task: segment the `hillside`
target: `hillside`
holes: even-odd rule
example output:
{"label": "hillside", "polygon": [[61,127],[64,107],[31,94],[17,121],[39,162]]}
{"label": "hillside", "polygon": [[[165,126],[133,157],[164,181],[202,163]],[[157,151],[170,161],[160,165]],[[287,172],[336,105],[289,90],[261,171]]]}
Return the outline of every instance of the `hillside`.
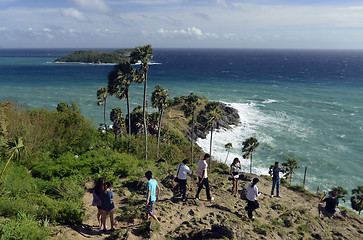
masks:
{"label": "hillside", "polygon": [[[317,196],[294,191],[285,186],[281,187],[282,198],[271,198],[268,194],[271,188],[271,179],[266,176],[256,176],[260,178],[259,191],[263,193],[259,199],[260,207],[255,213],[256,221],[249,220],[244,209],[246,202],[238,197],[232,197],[231,192],[231,183],[227,179],[228,175],[224,173],[210,173],[211,192],[216,200],[210,202],[206,201],[205,190],[201,191],[201,200],[197,202],[194,198],[197,187],[193,178],[188,178],[188,200],[184,204],[176,195],[176,185],[168,174],[175,172],[170,170],[163,176],[157,178],[161,188],[161,196],[155,207],[156,214],[161,222],[160,226],[154,221],[146,222],[142,219],[145,201],[146,178],[134,180],[124,179],[123,184],[116,187],[115,202],[117,209],[117,230],[112,233],[108,231],[104,233],[96,229],[96,208],[89,206],[92,200],[91,193],[87,192],[84,199],[89,219],[76,230],[65,229],[61,239],[196,239],[341,239],[363,239],[363,218],[349,211],[343,209],[341,214],[334,219],[318,217],[317,207],[319,200]],[[255,175],[245,174],[245,180],[241,181],[239,186],[247,186]],[[88,184],[86,189],[90,190],[92,184]]]}

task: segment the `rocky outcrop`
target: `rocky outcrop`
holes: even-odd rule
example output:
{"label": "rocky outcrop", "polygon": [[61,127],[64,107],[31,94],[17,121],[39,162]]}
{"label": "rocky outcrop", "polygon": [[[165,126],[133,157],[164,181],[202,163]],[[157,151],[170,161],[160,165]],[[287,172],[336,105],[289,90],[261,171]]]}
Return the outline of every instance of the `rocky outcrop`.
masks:
{"label": "rocky outcrop", "polygon": [[[230,107],[223,103],[219,102],[221,110],[222,110],[223,114],[216,127],[217,131],[219,129],[230,129],[232,125],[238,125],[240,121],[240,117],[237,110],[231,107]],[[204,131],[204,128],[199,125],[197,125],[195,129],[195,141],[197,138],[201,138],[205,139],[209,131]],[[186,135],[188,136],[189,135],[190,137],[190,134]]]}

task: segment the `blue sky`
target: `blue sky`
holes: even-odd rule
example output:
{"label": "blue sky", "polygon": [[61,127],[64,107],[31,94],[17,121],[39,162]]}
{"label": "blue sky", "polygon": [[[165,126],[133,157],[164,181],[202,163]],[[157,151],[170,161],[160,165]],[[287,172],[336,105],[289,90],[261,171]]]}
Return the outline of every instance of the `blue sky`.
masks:
{"label": "blue sky", "polygon": [[151,44],[155,48],[168,47],[185,48],[265,48],[328,49],[363,49],[363,1],[347,0],[343,1],[327,0],[178,0],[0,0],[0,47],[7,48],[70,47],[79,48],[94,48],[107,47],[111,48],[134,47],[140,45]]}

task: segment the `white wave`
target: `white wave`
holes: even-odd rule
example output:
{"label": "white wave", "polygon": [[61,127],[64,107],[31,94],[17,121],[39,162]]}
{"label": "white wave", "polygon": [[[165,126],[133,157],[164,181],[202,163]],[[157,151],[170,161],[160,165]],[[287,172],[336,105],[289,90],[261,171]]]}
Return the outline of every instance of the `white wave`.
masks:
{"label": "white wave", "polygon": [[[304,140],[308,137],[312,130],[305,126],[302,120],[295,117],[288,116],[285,112],[281,112],[263,113],[255,103],[251,102],[252,103],[225,103],[230,107],[234,108],[238,111],[240,118],[240,123],[231,129],[222,129],[218,130],[213,133],[212,158],[218,161],[230,165],[233,159],[237,157],[241,160],[245,172],[249,172],[249,160],[242,159],[242,142],[247,138],[252,137],[256,137],[260,143],[260,147],[257,151],[262,148],[267,149],[278,149],[280,144],[276,138],[276,136],[286,135],[287,134]],[[258,159],[254,159],[252,172],[259,174],[267,174],[268,171],[266,162],[274,162],[275,156],[270,156],[266,153],[264,153],[264,160]],[[210,149],[210,132],[205,139],[197,139],[197,143],[204,151],[209,153]],[[227,152],[224,146],[230,142],[233,146],[226,161]]]}
{"label": "white wave", "polygon": [[279,101],[278,100],[268,99],[262,102],[263,103],[267,104],[270,103],[278,103]]}

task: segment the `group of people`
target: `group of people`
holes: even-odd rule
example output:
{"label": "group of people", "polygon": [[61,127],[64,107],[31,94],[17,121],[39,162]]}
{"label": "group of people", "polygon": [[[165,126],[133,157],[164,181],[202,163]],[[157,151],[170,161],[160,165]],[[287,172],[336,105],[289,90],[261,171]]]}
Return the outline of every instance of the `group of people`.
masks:
{"label": "group of people", "polygon": [[92,206],[96,206],[98,210],[97,215],[97,219],[99,224],[100,230],[107,231],[107,227],[106,222],[107,215],[109,215],[111,228],[109,229],[112,231],[116,229],[114,229],[115,225],[114,218],[113,214],[115,210],[115,206],[113,200],[114,195],[112,190],[113,186],[113,182],[106,182],[105,184],[104,178],[99,178],[93,190],[93,197]]}
{"label": "group of people", "polygon": [[[111,228],[112,231],[114,228],[114,222],[113,213],[115,209],[113,201],[112,182],[104,183],[104,179],[100,178],[94,188],[93,195],[94,199],[92,205],[97,206],[98,210],[97,218],[98,218],[100,229],[106,231],[107,228],[106,221],[107,214],[110,216]],[[160,189],[158,183],[153,177],[151,171],[146,171],[145,176],[148,180],[147,184],[146,201],[146,219],[153,218],[158,222],[159,221],[153,210],[154,203],[159,199]],[[198,187],[195,199],[200,201],[199,194],[205,185],[207,200],[210,201],[214,201],[214,197],[211,197],[208,176],[208,165],[207,161],[211,158],[209,154],[205,154],[203,159],[199,160],[197,165]],[[249,218],[254,220],[253,211],[259,208],[259,204],[257,200],[261,193],[259,193],[257,185],[259,182],[259,178],[254,178],[250,184],[246,188],[246,195],[247,205],[245,209]],[[189,163],[188,159],[184,159],[178,167],[176,180],[179,184],[181,197],[184,203],[186,200],[187,175],[193,173],[187,165]],[[323,214],[332,218],[332,217],[340,211],[336,207],[338,203],[334,192],[329,192],[329,196],[327,199],[324,191],[324,195],[321,199],[322,202],[327,202],[325,207],[321,204],[318,205],[319,217]],[[235,158],[230,167],[230,174],[229,179],[233,180],[232,195],[237,196],[238,190],[239,171],[242,169],[240,159]],[[272,171],[272,178],[273,182],[270,196],[274,198],[274,191],[276,188],[276,197],[281,197],[280,192],[280,172],[285,173],[285,168],[279,168],[279,162],[276,162]]]}

